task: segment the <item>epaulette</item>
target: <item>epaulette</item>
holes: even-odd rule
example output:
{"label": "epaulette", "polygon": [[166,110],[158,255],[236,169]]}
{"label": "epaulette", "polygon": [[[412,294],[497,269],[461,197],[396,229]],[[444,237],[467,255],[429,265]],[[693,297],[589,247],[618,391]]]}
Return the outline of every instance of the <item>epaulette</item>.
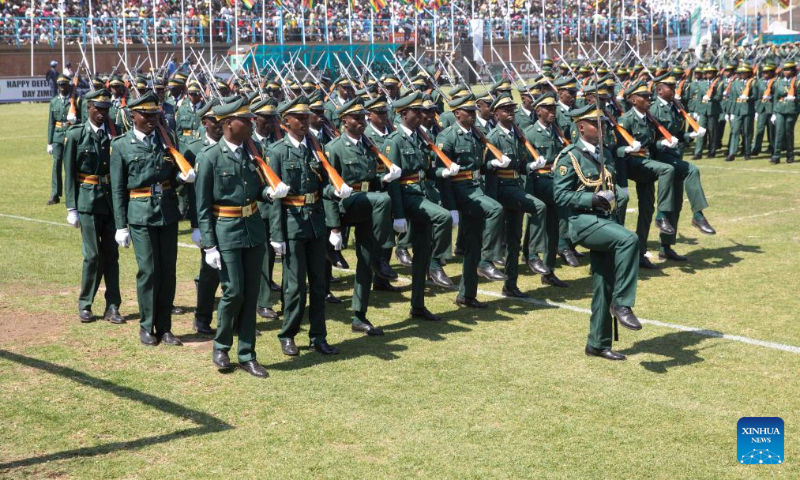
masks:
{"label": "epaulette", "polygon": [[[205,152],[216,146],[218,144],[214,144],[212,145],[208,145],[203,147],[200,151],[201,153],[204,152]],[[200,141],[200,139],[197,139],[197,141]]]}

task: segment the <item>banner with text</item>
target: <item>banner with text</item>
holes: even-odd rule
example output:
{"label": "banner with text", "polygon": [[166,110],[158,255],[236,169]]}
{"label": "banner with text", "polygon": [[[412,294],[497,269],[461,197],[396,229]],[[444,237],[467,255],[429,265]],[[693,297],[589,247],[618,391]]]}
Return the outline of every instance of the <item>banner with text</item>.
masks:
{"label": "banner with text", "polygon": [[43,77],[9,77],[5,78],[0,78],[0,103],[27,102],[48,102],[52,97],[50,83]]}

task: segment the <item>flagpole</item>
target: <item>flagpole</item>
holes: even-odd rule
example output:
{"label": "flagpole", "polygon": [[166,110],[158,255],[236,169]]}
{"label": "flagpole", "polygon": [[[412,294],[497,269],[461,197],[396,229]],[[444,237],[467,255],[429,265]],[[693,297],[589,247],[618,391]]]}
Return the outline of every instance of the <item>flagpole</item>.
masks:
{"label": "flagpole", "polygon": [[373,45],[374,43],[374,11],[371,7],[370,10],[370,44]]}
{"label": "flagpole", "polygon": [[[489,10],[490,22],[489,35],[491,54],[491,61],[494,62],[494,58],[493,35],[493,29],[494,25],[493,20],[493,10],[492,5],[490,0],[489,5]],[[482,57],[484,52],[481,52]]]}
{"label": "flagpole", "polygon": [[235,40],[235,52],[237,63],[237,67],[238,65],[239,41],[238,27],[239,9],[239,0],[233,0],[234,4],[234,18],[235,24],[234,28]]}
{"label": "flagpole", "polygon": [[640,46],[641,38],[640,40],[639,21],[639,0],[634,0],[635,14],[635,28],[636,44],[637,56],[640,56]]}
{"label": "flagpole", "polygon": [[418,12],[415,6],[414,11],[414,35],[415,39],[414,52],[415,58],[418,58],[418,41],[419,43],[418,34]]}
{"label": "flagpole", "polygon": [[[92,62],[92,73],[96,72],[95,49],[95,29],[93,13],[92,4],[92,0],[88,0],[89,17],[90,21],[91,48]],[[76,76],[78,73],[76,70]]]}
{"label": "flagpole", "polygon": [[508,59],[509,63],[512,61],[511,48],[512,24],[511,23],[511,4],[512,6],[511,0],[508,0],[507,7],[507,12],[506,19],[507,25],[508,55]]}
{"label": "flagpole", "polygon": [[64,9],[65,7],[64,0],[60,0],[59,3],[60,8],[61,32],[61,36],[62,64],[61,62],[62,68],[62,72],[66,62],[65,51],[65,45],[66,41],[65,37],[64,16]]}
{"label": "flagpole", "polygon": [[185,34],[186,36],[185,17],[185,1],[181,0],[181,26],[182,62],[186,62],[186,39]]}
{"label": "flagpole", "polygon": [[609,0],[608,7],[607,25],[608,31],[608,43],[607,54],[608,60],[610,60],[612,39],[611,35],[612,29],[612,15],[611,0]]}
{"label": "flagpole", "polygon": [[560,0],[560,14],[559,25],[560,47],[560,52],[564,53],[564,31],[563,27],[564,17],[564,0]]}
{"label": "flagpole", "polygon": [[214,34],[213,29],[214,29],[213,22],[213,13],[212,6],[213,8],[212,0],[207,0],[208,2],[209,29],[209,62],[213,62],[213,38]]}
{"label": "flagpole", "polygon": [[351,6],[352,0],[347,0],[348,4],[348,41],[351,46],[352,44],[352,20],[353,22],[352,13],[352,8]]}
{"label": "flagpole", "polygon": [[124,60],[127,65],[128,60],[127,47],[127,34],[126,9],[126,0],[122,0],[122,13],[123,35],[123,44]]}
{"label": "flagpole", "polygon": [[650,16],[650,54],[653,55],[654,53],[654,21],[652,3],[648,4]]}
{"label": "flagpole", "polygon": [[328,14],[328,0],[325,0],[324,6],[325,10],[325,21],[324,25],[325,29],[325,41],[327,44],[328,40],[329,31]]}
{"label": "flagpole", "polygon": [[543,61],[544,57],[547,56],[547,47],[545,25],[545,20],[546,16],[545,9],[545,4],[544,0],[541,1],[542,11],[542,15],[540,21],[540,37],[539,35],[541,48],[540,49],[540,61]]}
{"label": "flagpole", "polygon": [[[154,29],[154,35],[153,39],[154,45],[154,59],[155,65],[151,65],[151,69],[154,70],[157,68],[158,62],[158,52],[157,29],[157,0],[152,0],[152,4]],[[131,81],[135,81],[132,78]]]}
{"label": "flagpole", "polygon": [[578,42],[581,42],[582,38],[581,37],[581,28],[582,8],[582,4],[581,0],[577,0],[577,12],[578,10],[577,19],[577,38]]}
{"label": "flagpole", "polygon": [[454,8],[454,4],[453,0],[451,0],[450,2],[451,30],[450,28],[451,50],[452,52],[455,48],[456,41],[455,36],[455,25]]}
{"label": "flagpole", "polygon": [[266,17],[265,12],[266,4],[266,0],[264,0],[260,3],[262,3],[262,29],[261,27],[262,35],[262,44],[266,44],[265,34],[266,30]]}
{"label": "flagpole", "polygon": [[34,46],[35,40],[34,36],[35,32],[35,7],[34,0],[31,0],[31,28],[30,35],[31,57],[31,76],[34,76]]}
{"label": "flagpole", "polygon": [[389,0],[390,8],[390,26],[391,32],[389,41],[391,42],[389,43],[394,43],[395,30],[395,17],[394,2],[393,0]]}
{"label": "flagpole", "polygon": [[[302,1],[300,5],[301,21],[301,37],[302,45],[306,45],[305,26],[305,12],[306,8],[303,4]],[[238,51],[238,46],[237,48],[237,53]]]}
{"label": "flagpole", "polygon": [[438,49],[437,26],[437,15],[438,9],[434,5],[433,10],[433,25],[432,30],[433,34],[433,38],[434,54],[433,53],[434,61],[438,56]]}
{"label": "flagpole", "polygon": [[[531,15],[531,4],[532,0],[526,0],[526,8],[527,12],[526,16],[527,22],[527,35],[528,39],[527,46],[528,51],[530,51],[531,47],[532,28]],[[540,57],[541,55],[541,38],[540,40]],[[541,29],[538,30],[541,32]]]}

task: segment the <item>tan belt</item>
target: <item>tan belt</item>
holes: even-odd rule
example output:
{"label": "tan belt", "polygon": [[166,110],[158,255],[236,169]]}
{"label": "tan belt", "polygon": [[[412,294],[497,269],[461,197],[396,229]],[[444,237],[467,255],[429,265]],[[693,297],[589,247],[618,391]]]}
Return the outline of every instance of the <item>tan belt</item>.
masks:
{"label": "tan belt", "polygon": [[376,172],[379,173],[384,173],[386,170],[385,166],[381,163],[379,163],[376,168]]}
{"label": "tan belt", "polygon": [[408,185],[412,184],[421,183],[425,178],[425,171],[419,171],[413,174],[404,176],[399,179],[398,183],[402,185]]}
{"label": "tan belt", "polygon": [[149,187],[134,188],[129,190],[129,194],[130,198],[141,198],[150,197],[155,194],[160,194],[164,191],[172,188],[171,184],[168,180],[161,183],[154,184]]}
{"label": "tan belt", "polygon": [[62,126],[66,126],[68,125],[64,122],[55,122],[54,124],[56,128],[61,128]]}
{"label": "tan belt", "polygon": [[316,192],[312,193],[308,193],[304,195],[290,195],[282,198],[283,205],[292,206],[304,206],[313,204],[319,201],[319,194]]}
{"label": "tan belt", "polygon": [[511,169],[498,169],[497,172],[498,177],[504,179],[516,179],[520,177],[520,175],[518,171]]}
{"label": "tan belt", "polygon": [[470,180],[478,180],[482,177],[479,170],[472,170],[470,171],[460,172],[451,178],[452,181],[458,182]]}
{"label": "tan belt", "polygon": [[189,129],[190,130],[182,130],[182,135],[185,136],[191,136],[193,134],[193,130]]}
{"label": "tan belt", "polygon": [[541,174],[551,174],[552,172],[551,168],[547,167],[542,168],[538,169],[534,172]]}
{"label": "tan belt", "polygon": [[647,153],[642,151],[638,151],[640,152],[633,152],[628,155],[639,157],[643,157],[642,158],[647,156]]}
{"label": "tan belt", "polygon": [[78,179],[81,183],[93,185],[106,184],[110,184],[110,175],[102,175],[102,176],[78,173]]}
{"label": "tan belt", "polygon": [[356,183],[352,185],[351,186],[354,192],[369,192],[370,190],[370,182],[366,181],[358,183]]}
{"label": "tan belt", "polygon": [[254,214],[258,211],[257,206],[257,201],[243,207],[214,205],[212,208],[212,212],[215,217],[220,217],[235,218],[248,217]]}

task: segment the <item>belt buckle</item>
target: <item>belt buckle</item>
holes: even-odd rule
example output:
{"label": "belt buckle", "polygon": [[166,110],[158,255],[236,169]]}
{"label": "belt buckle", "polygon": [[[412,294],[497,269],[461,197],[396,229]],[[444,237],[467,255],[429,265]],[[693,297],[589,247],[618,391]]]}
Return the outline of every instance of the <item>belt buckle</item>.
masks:
{"label": "belt buckle", "polygon": [[425,180],[426,176],[426,174],[424,170],[420,170],[419,172],[418,170],[418,180],[421,182]]}
{"label": "belt buckle", "polygon": [[480,180],[481,176],[481,174],[480,170],[475,170],[471,171],[472,176],[472,180]]}
{"label": "belt buckle", "polygon": [[360,191],[363,192],[369,192],[369,182],[367,181],[363,181],[360,186]]}
{"label": "belt buckle", "polygon": [[152,185],[151,186],[151,194],[155,195],[156,194],[162,194],[163,192],[163,187],[161,183],[156,183]]}
{"label": "belt buckle", "polygon": [[109,184],[110,182],[110,175],[107,174],[107,175],[98,176],[98,182],[101,184]]}
{"label": "belt buckle", "polygon": [[306,193],[304,196],[304,203],[305,205],[309,205],[315,203],[315,194],[313,193]]}
{"label": "belt buckle", "polygon": [[253,214],[253,208],[252,204],[242,207],[242,216],[244,217],[248,217]]}

